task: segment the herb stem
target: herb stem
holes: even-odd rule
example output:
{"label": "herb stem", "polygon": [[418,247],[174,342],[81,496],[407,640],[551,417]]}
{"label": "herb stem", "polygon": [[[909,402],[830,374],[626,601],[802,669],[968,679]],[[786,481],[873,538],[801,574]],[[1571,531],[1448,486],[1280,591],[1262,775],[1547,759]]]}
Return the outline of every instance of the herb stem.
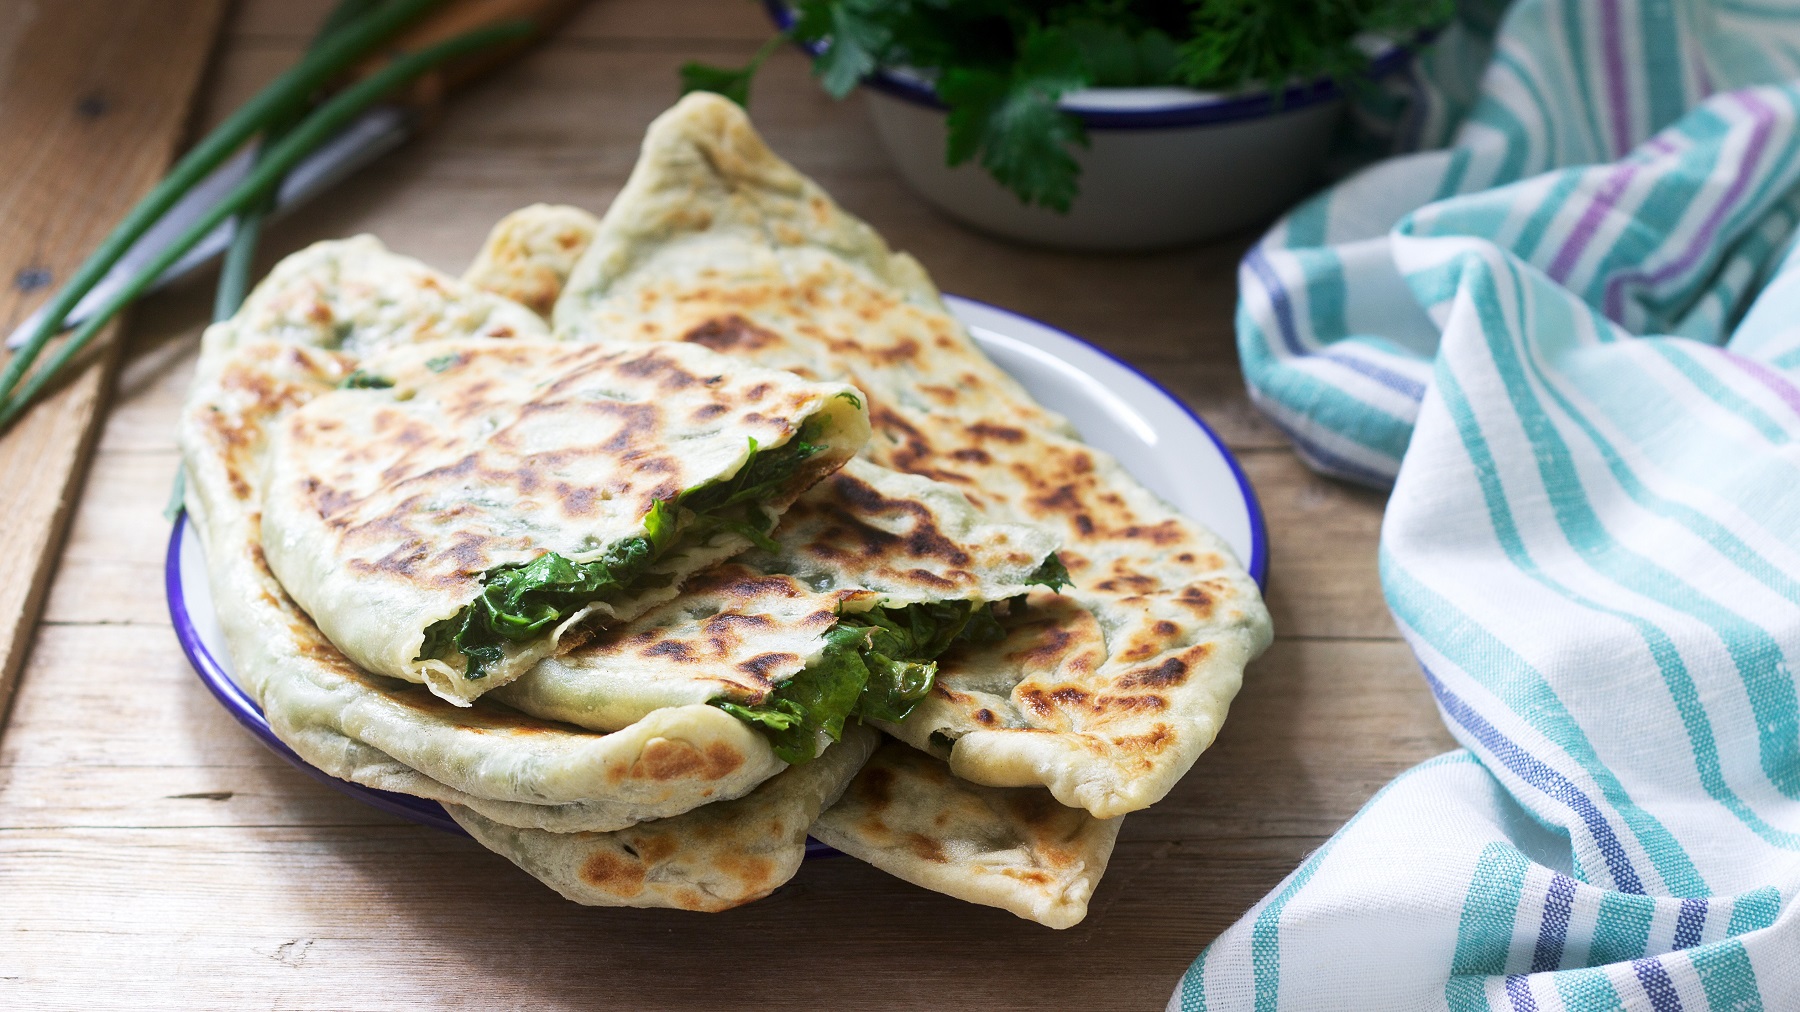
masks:
{"label": "herb stem", "polygon": [[[376,73],[332,97],[272,147],[237,186],[140,271],[71,335],[52,357],[0,401],[0,429],[7,427],[71,359],[78,355],[113,316],[150,286],[158,276],[229,216],[262,199],[270,186],[317,146],[382,96],[444,61],[489,46],[522,38],[532,30],[531,22],[512,21],[456,37],[426,49],[399,57]],[[21,367],[44,342],[40,339],[19,353],[0,382],[18,383]],[[360,26],[343,31],[339,37],[362,31]],[[46,338],[43,325],[35,338]],[[61,318],[53,312],[44,319]]]}

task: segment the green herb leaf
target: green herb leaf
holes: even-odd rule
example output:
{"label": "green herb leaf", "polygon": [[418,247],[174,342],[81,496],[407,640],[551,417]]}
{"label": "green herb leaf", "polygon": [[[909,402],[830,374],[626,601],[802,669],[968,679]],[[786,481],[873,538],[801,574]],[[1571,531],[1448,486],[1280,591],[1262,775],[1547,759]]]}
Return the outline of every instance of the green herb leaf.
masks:
{"label": "green herb leaf", "polygon": [[1063,587],[1074,586],[1069,573],[1057,554],[1051,553],[1024,582],[1029,585],[1041,585],[1052,591],[1060,591]]}
{"label": "green herb leaf", "polygon": [[441,373],[457,363],[460,359],[459,355],[452,353],[431,358],[424,363],[426,368],[434,373]]}
{"label": "green herb leaf", "polygon": [[385,389],[394,387],[394,382],[388,378],[367,373],[360,369],[356,369],[339,384],[340,389]]}
{"label": "green herb leaf", "polygon": [[748,106],[751,83],[762,65],[777,47],[787,39],[786,33],[779,33],[763,44],[746,65],[740,68],[721,67],[694,61],[685,62],[679,69],[683,95],[696,91],[705,91],[721,94],[741,106]]}
{"label": "green herb leaf", "polygon": [[1070,89],[1092,86],[1186,85],[1214,89],[1261,83],[1272,88],[1326,74],[1352,83],[1368,66],[1355,37],[1372,32],[1399,39],[1446,22],[1454,12],[1452,0],[796,0],[792,37],[820,49],[813,70],[828,92],[841,98],[876,67],[907,68],[932,81],[950,112],[947,163],[955,165],[974,160],[1027,203],[1066,210],[1078,188],[1078,168],[1071,151],[1086,142],[1078,120],[1058,110],[1056,100]]}
{"label": "green herb leaf", "polygon": [[1328,75],[1344,83],[1355,79],[1367,67],[1367,58],[1355,43],[1356,36],[1366,32],[1399,37],[1442,24],[1454,13],[1452,0],[1197,0],[1192,5],[1190,37],[1181,44],[1177,73],[1181,82],[1199,88],[1233,88],[1259,83],[1278,93],[1289,81]]}
{"label": "green herb leaf", "polygon": [[850,715],[897,722],[905,719],[934,686],[937,658],[957,643],[989,643],[1005,636],[988,604],[959,601],[923,603],[842,616],[826,636],[826,644],[818,659],[778,687],[764,703],[748,706],[720,697],[711,703],[750,723],[767,736],[780,759],[795,765],[812,760],[822,739],[840,740],[844,722]]}
{"label": "green herb leaf", "polygon": [[828,92],[839,99],[845,96],[866,76],[874,70],[893,40],[893,34],[886,19],[894,5],[887,0],[810,0],[800,4],[794,32],[798,38],[825,42],[826,46],[814,62],[814,73]]}
{"label": "green herb leaf", "polygon": [[697,91],[713,92],[724,96],[741,106],[748,106],[750,87],[757,68],[754,64],[738,68],[722,67],[688,60],[679,67],[682,95]]}
{"label": "green herb leaf", "polygon": [[1037,31],[1026,38],[1010,75],[987,69],[948,68],[938,81],[938,92],[949,105],[947,162],[954,166],[975,157],[994,177],[1027,204],[1037,204],[1066,212],[1077,192],[1079,168],[1068,149],[1088,144],[1080,120],[1057,107],[1061,94],[1084,86],[1086,78],[1081,52],[1066,33]]}
{"label": "green herb leaf", "polygon": [[[731,477],[711,482],[687,491],[681,498],[681,506],[720,523],[733,520],[731,508],[746,505],[754,506],[772,498],[777,489],[790,482],[802,463],[826,448],[809,440],[818,436],[803,429],[801,433],[774,451],[762,452],[754,438],[750,439],[748,458]],[[765,532],[774,527],[773,517],[762,517],[769,522],[761,529]]]}
{"label": "green herb leaf", "polygon": [[[428,626],[421,657],[444,656],[452,646],[467,657],[466,679],[480,679],[505,658],[504,643],[527,641],[590,603],[623,593],[637,582],[659,553],[653,535],[624,539],[609,547],[601,558],[579,564],[550,551],[525,564],[495,568],[484,575],[483,592],[456,616]],[[662,505],[659,500],[645,520],[650,528]]]}
{"label": "green herb leaf", "polygon": [[765,703],[749,707],[726,700],[713,700],[713,704],[754,725],[768,737],[778,757],[795,766],[813,759],[819,750],[821,732],[834,741],[841,738],[844,721],[855,706],[869,675],[860,652],[868,637],[861,630],[839,626],[827,632],[825,649],[817,660],[782,684]]}
{"label": "green herb leaf", "polygon": [[1138,87],[1171,83],[1181,54],[1177,45],[1167,33],[1155,28],[1140,29],[1128,19],[1107,20],[1084,14],[1061,22],[1047,31],[1063,34],[1078,51],[1085,71],[1087,87]]}

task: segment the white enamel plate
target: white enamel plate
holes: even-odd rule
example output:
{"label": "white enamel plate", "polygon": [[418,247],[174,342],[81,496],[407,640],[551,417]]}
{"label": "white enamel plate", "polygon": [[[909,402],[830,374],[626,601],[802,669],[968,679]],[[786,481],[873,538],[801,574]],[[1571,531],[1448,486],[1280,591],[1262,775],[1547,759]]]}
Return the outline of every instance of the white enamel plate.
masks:
{"label": "white enamel plate", "polygon": [[[1111,453],[1148,488],[1222,537],[1261,585],[1267,576],[1268,544],[1261,511],[1251,486],[1223,443],[1190,408],[1137,370],[1087,342],[1032,319],[981,302],[950,296],[945,300],[985,352],[1041,402],[1069,418],[1087,442]],[[228,711],[271,749],[326,784],[393,814],[454,832],[462,832],[437,803],[416,797],[379,791],[332,777],[305,762],[275,737],[259,707],[235,681],[230,657],[217,621],[199,540],[184,517],[174,528],[168,550],[165,579],[172,622],[178,638],[201,679]]]}

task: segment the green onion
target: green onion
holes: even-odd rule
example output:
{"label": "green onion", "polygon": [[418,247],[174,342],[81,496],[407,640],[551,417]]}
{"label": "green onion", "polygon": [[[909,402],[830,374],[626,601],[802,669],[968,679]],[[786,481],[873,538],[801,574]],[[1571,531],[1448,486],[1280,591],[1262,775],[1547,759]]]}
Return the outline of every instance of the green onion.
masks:
{"label": "green onion", "polygon": [[322,44],[238,109],[176,164],[167,176],[121,221],[49,304],[33,332],[0,374],[0,428],[17,415],[21,399],[11,397],[16,386],[75,305],[153,224],[190,189],[255,134],[291,114],[318,88],[362,57],[440,0],[393,0],[362,21],[329,35]]}
{"label": "green onion", "polygon": [[[376,73],[332,97],[268,150],[263,160],[211,210],[195,222],[82,325],[45,365],[19,384],[23,368],[47,340],[49,332],[74,303],[60,296],[56,307],[0,378],[6,399],[0,402],[0,430],[9,425],[67,362],[80,352],[118,311],[147,289],[163,272],[225,219],[260,199],[270,186],[316,147],[382,96],[444,61],[483,48],[525,37],[534,28],[530,22],[514,21],[456,37],[426,49],[399,57]],[[327,48],[335,52],[342,37],[364,34],[364,25],[345,30],[328,42]]]}
{"label": "green onion", "polygon": [[[273,206],[280,183],[277,179],[263,199],[238,214],[233,223],[232,240],[223,258],[215,300],[213,319],[216,323],[234,316],[247,294],[250,274],[264,219]],[[342,0],[326,15],[309,48],[309,53],[316,52],[339,31],[359,21],[380,5],[381,0]],[[265,130],[252,164],[262,162],[269,146],[292,129],[299,116],[298,109],[283,122],[273,123]]]}
{"label": "green onion", "polygon": [[[213,321],[222,321],[234,315],[246,297],[250,273],[259,241],[263,219],[273,206],[279,183],[278,179],[264,198],[236,216],[230,244],[224,256],[215,297]],[[309,51],[316,52],[332,35],[362,18],[379,6],[381,0],[341,0],[328,14],[312,42]],[[164,515],[171,522],[175,522],[184,506],[186,484],[184,468],[178,467]],[[287,117],[284,122],[273,123],[265,130],[252,164],[262,161],[269,146],[292,128],[296,115]]]}

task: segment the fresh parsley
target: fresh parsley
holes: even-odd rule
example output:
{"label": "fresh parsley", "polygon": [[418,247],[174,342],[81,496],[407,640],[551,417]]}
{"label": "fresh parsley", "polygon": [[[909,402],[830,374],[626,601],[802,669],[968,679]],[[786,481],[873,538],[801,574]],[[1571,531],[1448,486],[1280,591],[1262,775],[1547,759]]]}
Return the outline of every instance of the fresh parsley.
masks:
{"label": "fresh parsley", "polygon": [[[1445,23],[1453,13],[1453,0],[796,0],[788,36],[817,50],[812,71],[829,93],[841,99],[878,66],[908,67],[929,76],[949,111],[948,164],[976,161],[1024,202],[1066,211],[1077,192],[1079,169],[1072,152],[1088,143],[1079,120],[1057,106],[1062,95],[1081,88],[1176,85],[1215,90],[1260,86],[1276,92],[1288,82],[1325,76],[1351,83],[1367,68],[1367,57],[1357,44],[1358,35],[1374,34],[1403,39]],[[683,90],[713,90],[746,104],[752,78],[770,51],[766,45],[746,67],[731,69],[690,62],[682,67]]]}

